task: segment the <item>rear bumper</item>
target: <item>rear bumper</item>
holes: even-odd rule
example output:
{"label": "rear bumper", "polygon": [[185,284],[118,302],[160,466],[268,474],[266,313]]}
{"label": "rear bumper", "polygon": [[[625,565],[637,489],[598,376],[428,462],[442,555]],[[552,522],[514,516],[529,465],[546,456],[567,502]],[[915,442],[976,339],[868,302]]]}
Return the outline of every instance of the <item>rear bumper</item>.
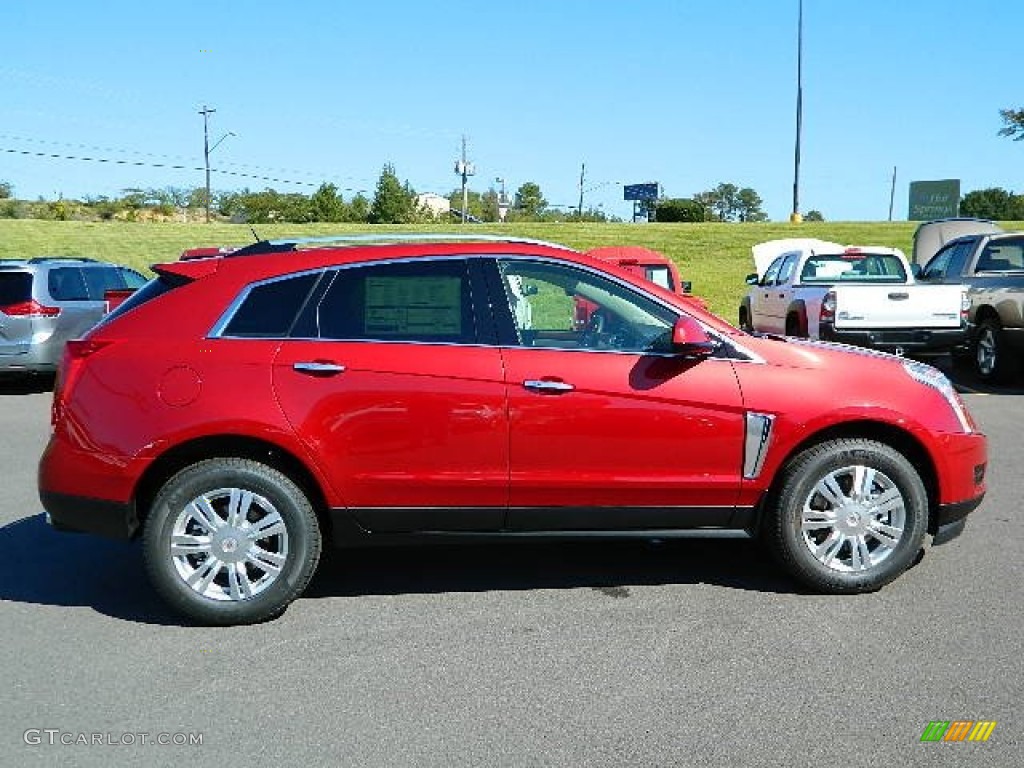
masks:
{"label": "rear bumper", "polygon": [[902,353],[913,354],[929,353],[938,354],[966,345],[969,339],[968,329],[964,327],[952,329],[862,329],[852,330],[838,329],[831,323],[822,323],[819,332],[821,339],[852,345]]}
{"label": "rear bumper", "polygon": [[110,538],[126,540],[133,537],[139,526],[134,503],[123,503],[51,492],[40,490],[40,499],[47,514],[47,520],[55,530],[73,532],[90,533]]}

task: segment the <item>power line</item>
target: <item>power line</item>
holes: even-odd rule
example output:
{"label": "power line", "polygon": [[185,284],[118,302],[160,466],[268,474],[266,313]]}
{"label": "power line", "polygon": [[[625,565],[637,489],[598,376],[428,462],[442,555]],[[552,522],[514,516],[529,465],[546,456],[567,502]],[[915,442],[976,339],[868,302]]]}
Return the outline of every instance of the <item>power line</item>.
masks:
{"label": "power line", "polygon": [[[174,163],[162,163],[134,160],[96,157],[40,152],[0,147],[0,152],[31,157],[101,163],[105,164],[168,169],[201,172],[205,171],[205,166],[192,166]],[[215,173],[225,176],[237,177],[277,183],[311,187],[319,187],[321,183],[301,181],[235,171],[221,170],[211,168],[211,173]],[[353,192],[367,192],[367,190],[348,187],[338,187],[344,191]]]}

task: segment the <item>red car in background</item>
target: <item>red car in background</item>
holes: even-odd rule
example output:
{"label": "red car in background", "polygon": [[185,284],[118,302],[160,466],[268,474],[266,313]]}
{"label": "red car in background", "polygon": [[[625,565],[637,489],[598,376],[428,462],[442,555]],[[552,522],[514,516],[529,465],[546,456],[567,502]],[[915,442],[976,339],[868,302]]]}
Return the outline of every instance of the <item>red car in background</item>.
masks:
{"label": "red car in background", "polygon": [[[262,242],[227,253],[153,266],[157,276],[83,338],[68,342],[53,396],[53,432],[39,466],[39,495],[54,528],[141,539],[146,568],[157,593],[193,620],[217,624],[250,623],[278,616],[305,589],[315,571],[324,539],[342,547],[430,540],[610,536],[743,536],[762,539],[791,576],[818,591],[848,593],[878,589],[912,566],[929,535],[936,544],[958,535],[985,493],[986,443],[956,391],[938,370],[918,362],[811,341],[748,335],[633,271],[553,244],[499,237],[375,237],[345,243]],[[575,311],[584,300],[603,321],[579,327]]]}

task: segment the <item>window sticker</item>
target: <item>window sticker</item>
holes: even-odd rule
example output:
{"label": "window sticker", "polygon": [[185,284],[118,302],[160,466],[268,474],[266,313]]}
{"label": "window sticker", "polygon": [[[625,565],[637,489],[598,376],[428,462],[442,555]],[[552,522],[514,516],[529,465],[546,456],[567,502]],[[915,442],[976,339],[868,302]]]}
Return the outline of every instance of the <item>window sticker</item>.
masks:
{"label": "window sticker", "polygon": [[415,336],[461,336],[461,298],[462,278],[455,276],[427,277],[392,277],[382,276],[366,278],[365,331],[369,334]]}

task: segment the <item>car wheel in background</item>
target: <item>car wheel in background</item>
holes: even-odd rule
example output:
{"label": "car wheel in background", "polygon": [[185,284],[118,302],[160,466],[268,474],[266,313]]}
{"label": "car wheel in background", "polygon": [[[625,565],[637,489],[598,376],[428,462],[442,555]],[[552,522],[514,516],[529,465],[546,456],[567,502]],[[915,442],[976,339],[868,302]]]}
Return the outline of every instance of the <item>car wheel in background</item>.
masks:
{"label": "car wheel in background", "polygon": [[1010,377],[1013,368],[1011,359],[1006,353],[1006,348],[1003,336],[1003,329],[998,319],[990,317],[982,321],[979,327],[975,348],[975,366],[978,376],[987,383],[995,383],[1004,381]]}
{"label": "car wheel in background", "polygon": [[316,568],[321,550],[321,538],[316,516],[307,496],[285,474],[257,462],[233,457],[202,461],[175,474],[158,493],[145,523],[144,553],[147,570],[154,587],[172,607],[199,622],[220,625],[249,624],[279,616],[306,588]]}
{"label": "car wheel in background", "polygon": [[906,457],[885,444],[865,439],[837,439],[810,448],[794,457],[784,469],[778,490],[767,516],[762,534],[776,558],[794,578],[813,589],[834,593],[856,593],[876,590],[896,578],[914,563],[923,545],[928,523],[928,499],[922,480]]}

